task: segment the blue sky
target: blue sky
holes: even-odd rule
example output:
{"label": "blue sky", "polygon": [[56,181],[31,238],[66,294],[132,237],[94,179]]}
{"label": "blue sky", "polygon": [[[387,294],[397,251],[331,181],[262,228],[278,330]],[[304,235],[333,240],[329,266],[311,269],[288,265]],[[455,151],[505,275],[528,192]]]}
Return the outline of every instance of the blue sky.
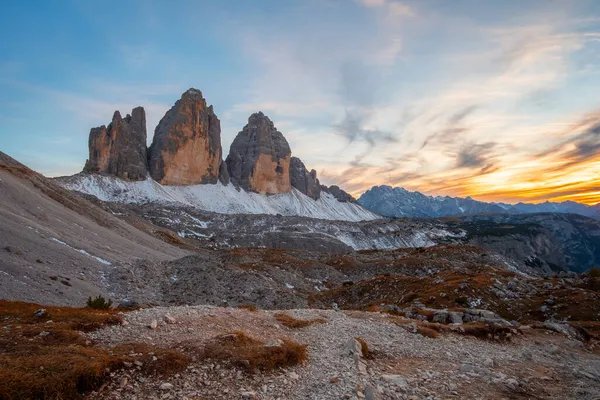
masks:
{"label": "blue sky", "polygon": [[0,149],[48,176],[78,173],[86,159],[89,128],[108,123],[115,109],[124,114],[140,104],[147,109],[149,141],[160,118],[188,87],[199,88],[222,121],[224,155],[251,113],[262,109],[289,140],[293,152],[327,184],[337,183],[356,195],[376,184],[388,184],[432,194],[468,195],[487,200],[519,201],[574,200],[592,203],[600,201],[600,3],[593,0],[551,1],[399,1],[395,0],[213,1],[5,1],[0,22]]}

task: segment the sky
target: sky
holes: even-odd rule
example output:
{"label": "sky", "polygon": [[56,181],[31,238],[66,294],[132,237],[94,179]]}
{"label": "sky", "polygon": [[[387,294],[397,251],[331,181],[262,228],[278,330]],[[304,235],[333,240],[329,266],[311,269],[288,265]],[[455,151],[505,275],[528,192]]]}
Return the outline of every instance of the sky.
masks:
{"label": "sky", "polygon": [[576,201],[588,204],[600,203],[600,0],[512,0],[500,1],[460,0],[342,0],[162,1],[23,0],[3,3],[0,24],[0,150],[49,177],[78,173],[86,162],[89,128],[109,123],[115,109],[124,115],[140,105],[146,108],[149,143],[160,118],[189,87],[199,88],[221,121],[224,156],[251,113],[263,110],[289,141],[292,153],[317,172],[322,184],[336,184],[356,196],[376,185],[398,186],[432,195],[471,196],[477,200],[513,202]]}

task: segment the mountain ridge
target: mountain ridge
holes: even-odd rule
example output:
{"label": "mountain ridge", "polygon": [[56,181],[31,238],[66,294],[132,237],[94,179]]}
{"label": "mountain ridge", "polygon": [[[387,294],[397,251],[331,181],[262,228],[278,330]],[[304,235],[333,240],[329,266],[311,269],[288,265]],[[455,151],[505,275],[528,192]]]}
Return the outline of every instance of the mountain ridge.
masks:
{"label": "mountain ridge", "polygon": [[573,213],[600,220],[600,205],[590,206],[572,201],[558,202],[547,202],[537,204],[520,202],[516,204],[512,204],[497,202],[486,202],[473,199],[469,196],[465,198],[446,196],[429,196],[417,191],[409,191],[401,187],[394,187],[387,185],[374,186],[360,196],[357,202],[367,209],[383,216],[395,218],[435,218],[477,214],[494,213],[523,214],[549,212],[556,213]]}

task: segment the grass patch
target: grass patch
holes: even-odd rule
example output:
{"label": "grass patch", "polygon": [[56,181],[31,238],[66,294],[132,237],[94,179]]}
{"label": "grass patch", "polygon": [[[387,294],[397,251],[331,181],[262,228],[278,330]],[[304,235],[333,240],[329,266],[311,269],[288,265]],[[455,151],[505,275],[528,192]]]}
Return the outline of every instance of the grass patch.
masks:
{"label": "grass patch", "polygon": [[283,368],[299,364],[307,359],[306,345],[300,344],[290,339],[281,339],[280,344],[273,346],[265,346],[263,341],[250,337],[245,332],[237,331],[232,333],[218,336],[205,346],[204,351],[204,356],[211,359],[227,361],[250,372],[257,370],[270,371],[279,368]]}
{"label": "grass patch", "polygon": [[249,304],[243,304],[236,307],[239,309],[244,309],[253,312],[258,312],[259,310],[256,306]]}
{"label": "grass patch", "polygon": [[123,345],[112,348],[95,347],[80,331],[90,332],[104,326],[121,323],[122,319],[112,310],[98,310],[89,308],[43,307],[47,312],[34,316],[34,312],[42,307],[36,304],[0,300],[0,399],[79,399],[85,393],[99,388],[110,377],[110,371],[124,367],[125,362],[143,361],[142,372],[150,374],[167,374],[186,367],[188,360],[183,353],[140,344]]}
{"label": "grass patch", "polygon": [[423,326],[420,326],[417,328],[417,332],[423,336],[431,338],[437,338],[439,337],[439,333],[435,330],[428,327]]}
{"label": "grass patch", "polygon": [[359,343],[361,347],[361,351],[364,358],[368,358],[367,359],[372,357],[372,353],[370,351],[368,344],[365,339],[361,337],[354,338],[359,342]]}
{"label": "grass patch", "polygon": [[319,324],[328,322],[323,318],[318,318],[310,320],[306,320],[298,319],[294,317],[287,314],[281,313],[277,313],[273,315],[281,324],[289,328],[301,328],[309,326],[315,324],[319,323]]}

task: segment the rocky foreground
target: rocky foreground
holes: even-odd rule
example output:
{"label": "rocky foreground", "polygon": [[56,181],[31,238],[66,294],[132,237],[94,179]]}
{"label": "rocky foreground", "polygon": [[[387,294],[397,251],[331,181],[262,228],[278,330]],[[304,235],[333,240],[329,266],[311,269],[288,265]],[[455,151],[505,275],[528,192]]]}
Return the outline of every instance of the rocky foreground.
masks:
{"label": "rocky foreground", "polygon": [[[135,341],[182,350],[191,356],[192,361],[185,371],[172,376],[152,377],[142,374],[143,362],[128,363],[125,369],[112,373],[110,383],[89,396],[94,399],[412,399],[597,399],[600,394],[600,353],[592,342],[582,342],[569,334],[526,326],[514,327],[502,338],[490,333],[479,338],[466,335],[459,325],[439,333],[426,328],[418,321],[376,312],[321,310],[306,309],[283,311],[293,320],[314,321],[306,327],[296,327],[281,317],[281,312],[200,306],[153,308],[126,313],[123,324],[107,327],[87,335],[102,346],[114,346]],[[197,350],[221,335],[239,331],[265,342],[264,346],[279,346],[286,337],[307,346],[308,358],[302,364],[269,372],[253,371],[240,365],[195,356]]]}

